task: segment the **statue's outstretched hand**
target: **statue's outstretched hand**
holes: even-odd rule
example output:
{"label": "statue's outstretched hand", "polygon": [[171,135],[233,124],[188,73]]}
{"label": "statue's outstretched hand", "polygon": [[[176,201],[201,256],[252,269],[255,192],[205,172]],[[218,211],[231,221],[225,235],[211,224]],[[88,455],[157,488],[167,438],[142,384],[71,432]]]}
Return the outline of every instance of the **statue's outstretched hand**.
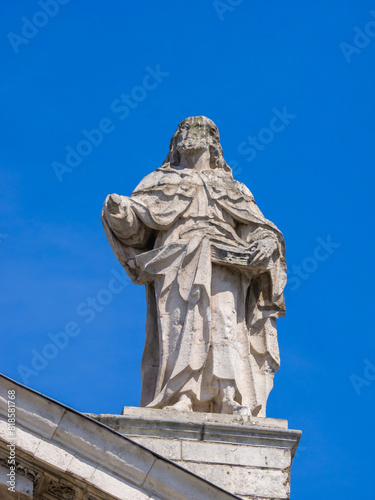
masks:
{"label": "statue's outstretched hand", "polygon": [[255,242],[250,246],[250,250],[251,258],[249,262],[249,265],[253,266],[262,262],[270,257],[276,249],[277,245],[276,241],[272,238],[265,238]]}
{"label": "statue's outstretched hand", "polygon": [[124,217],[126,217],[128,209],[128,205],[127,198],[116,194],[112,194],[107,196],[105,203],[105,205],[108,211],[111,215],[118,215],[118,214]]}

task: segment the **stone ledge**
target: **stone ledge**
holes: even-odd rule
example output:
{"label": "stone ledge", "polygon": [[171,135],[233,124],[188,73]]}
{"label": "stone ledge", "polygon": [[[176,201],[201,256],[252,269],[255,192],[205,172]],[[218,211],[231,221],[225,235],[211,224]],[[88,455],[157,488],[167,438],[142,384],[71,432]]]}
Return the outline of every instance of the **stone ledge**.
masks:
{"label": "stone ledge", "polygon": [[172,410],[158,410],[145,408],[125,407],[122,415],[87,414],[92,418],[104,424],[120,433],[129,437],[136,436],[146,436],[170,439],[178,439],[221,443],[221,442],[253,446],[276,447],[291,450],[293,458],[301,436],[301,431],[287,429],[287,420],[247,417],[235,415],[213,414],[190,412],[180,412]]}
{"label": "stone ledge", "polygon": [[241,415],[233,415],[214,413],[184,412],[168,409],[169,410],[140,407],[124,407],[121,415],[129,418],[132,416],[140,420],[144,419],[148,420],[151,414],[160,421],[174,421],[190,423],[202,423],[202,422],[222,424],[252,425],[261,427],[282,428],[288,429],[288,421],[284,419],[267,418],[263,418]]}

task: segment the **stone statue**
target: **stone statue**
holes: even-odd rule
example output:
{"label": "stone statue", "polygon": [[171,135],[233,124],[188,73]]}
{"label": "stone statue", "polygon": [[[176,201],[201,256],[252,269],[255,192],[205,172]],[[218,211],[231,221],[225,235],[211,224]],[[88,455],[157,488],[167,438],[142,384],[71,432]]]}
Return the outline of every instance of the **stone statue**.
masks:
{"label": "stone statue", "polygon": [[102,214],[105,233],[116,256],[134,283],[146,285],[147,306],[146,341],[141,365],[142,381],[141,406],[218,413],[236,413],[265,417],[266,401],[273,384],[273,377],[279,366],[279,354],[275,319],[285,315],[283,291],[286,281],[286,268],[283,236],[274,224],[263,217],[246,185],[234,180],[230,169],[223,158],[218,129],[211,120],[202,116],[188,118],[180,123],[171,141],[169,154],[162,166],[144,178],[129,197],[112,194],[107,197]]}

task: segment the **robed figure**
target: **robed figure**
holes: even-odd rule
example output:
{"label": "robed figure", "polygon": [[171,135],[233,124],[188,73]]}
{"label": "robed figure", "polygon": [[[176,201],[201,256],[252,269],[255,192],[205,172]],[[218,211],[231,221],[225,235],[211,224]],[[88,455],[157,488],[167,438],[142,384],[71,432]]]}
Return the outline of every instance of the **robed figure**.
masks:
{"label": "robed figure", "polygon": [[142,379],[141,406],[220,413],[241,413],[265,417],[266,401],[273,384],[273,377],[279,366],[276,320],[285,314],[283,291],[286,281],[285,249],[282,234],[273,223],[265,219],[245,185],[234,180],[230,169],[224,161],[217,126],[206,117],[191,117],[180,123],[171,141],[169,153],[163,165],[144,178],[130,196],[109,195],[104,204],[102,219],[106,235],[116,256],[134,283],[146,285],[147,306],[146,337],[141,367]]}

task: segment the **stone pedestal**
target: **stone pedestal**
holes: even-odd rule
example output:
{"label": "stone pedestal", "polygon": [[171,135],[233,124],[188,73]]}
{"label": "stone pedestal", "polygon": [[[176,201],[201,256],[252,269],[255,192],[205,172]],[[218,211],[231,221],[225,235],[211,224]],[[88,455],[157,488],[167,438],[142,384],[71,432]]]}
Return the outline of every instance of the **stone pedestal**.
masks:
{"label": "stone pedestal", "polygon": [[143,408],[125,407],[121,416],[109,415],[89,415],[93,418],[142,445],[229,492],[243,499],[274,500],[288,499],[290,494],[290,468],[302,431],[290,430],[286,420],[219,414],[180,412],[172,410],[159,410]]}

